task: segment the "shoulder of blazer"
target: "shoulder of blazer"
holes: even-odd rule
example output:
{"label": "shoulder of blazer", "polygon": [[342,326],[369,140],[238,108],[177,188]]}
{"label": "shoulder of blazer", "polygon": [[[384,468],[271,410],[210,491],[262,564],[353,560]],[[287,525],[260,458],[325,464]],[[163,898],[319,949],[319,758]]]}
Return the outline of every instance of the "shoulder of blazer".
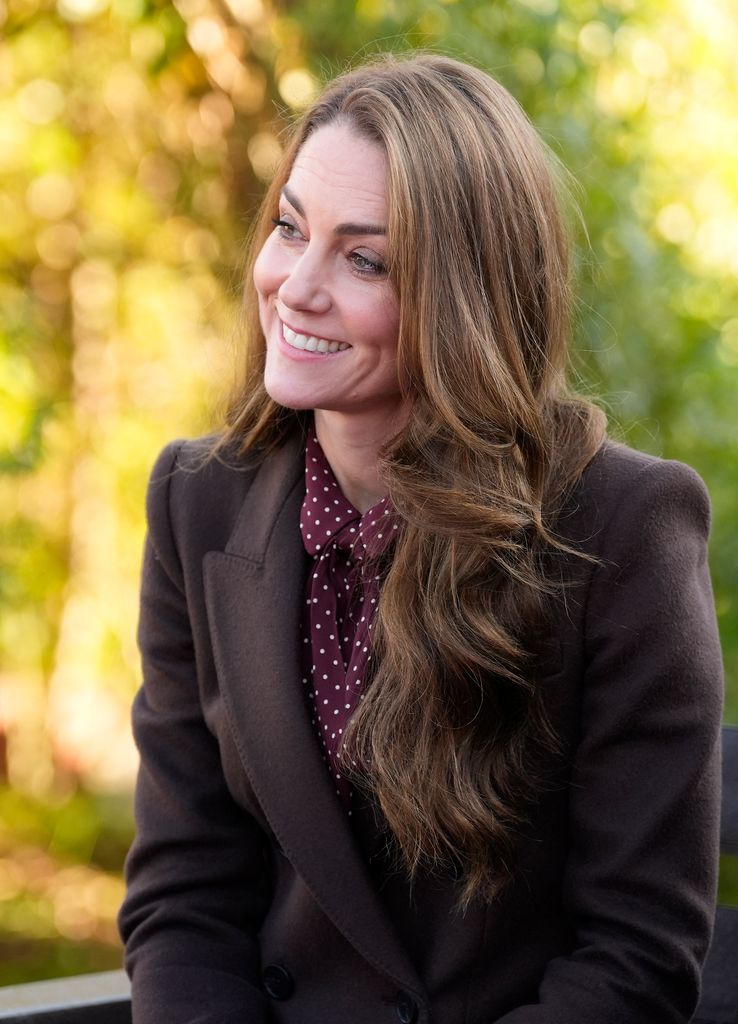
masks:
{"label": "shoulder of blazer", "polygon": [[704,482],[692,468],[681,462],[663,459],[631,448],[608,438],[603,443],[578,479],[562,499],[555,527],[560,536],[594,554],[600,546],[603,534],[617,518],[627,519],[629,508],[642,516],[646,510],[655,515],[675,503],[686,506],[702,524],[705,534],[709,531],[710,511],[709,500]]}
{"label": "shoulder of blazer", "polygon": [[[564,585],[552,598],[551,613],[555,629],[561,632],[559,640],[548,640],[553,655],[542,645],[543,658],[553,665],[561,661],[563,654],[556,643],[579,649],[581,637],[564,637],[569,625],[583,622],[580,618],[594,593],[613,594],[613,582],[625,566],[637,564],[652,574],[669,573],[677,549],[690,547],[704,554],[709,531],[710,509],[705,485],[695,471],[683,463],[659,458],[606,439],[580,476],[562,497],[553,524],[553,533],[573,549],[588,557],[582,558],[569,553],[551,555],[550,570],[553,581]],[[633,594],[634,601],[644,593],[641,585]]]}
{"label": "shoulder of blazer", "polygon": [[[299,438],[290,439],[282,450],[274,454],[239,454],[231,447],[215,451],[216,435],[190,440],[178,440],[169,443],[158,456],[151,474],[147,496],[147,515],[150,533],[155,545],[172,546],[172,553],[183,568],[189,563],[199,565],[207,551],[225,550],[252,485],[259,486],[260,472],[277,458],[289,466],[300,457],[301,447]],[[265,506],[262,514],[269,515],[269,509]]]}

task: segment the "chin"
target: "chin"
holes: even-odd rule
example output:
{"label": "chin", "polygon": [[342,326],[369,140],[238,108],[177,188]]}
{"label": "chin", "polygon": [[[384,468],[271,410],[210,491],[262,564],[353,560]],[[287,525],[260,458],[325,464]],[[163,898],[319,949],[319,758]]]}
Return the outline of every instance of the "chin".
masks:
{"label": "chin", "polygon": [[315,407],[315,401],[313,397],[306,394],[298,388],[291,388],[282,380],[272,380],[267,372],[264,379],[265,389],[272,400],[283,407],[299,411],[310,410]]}

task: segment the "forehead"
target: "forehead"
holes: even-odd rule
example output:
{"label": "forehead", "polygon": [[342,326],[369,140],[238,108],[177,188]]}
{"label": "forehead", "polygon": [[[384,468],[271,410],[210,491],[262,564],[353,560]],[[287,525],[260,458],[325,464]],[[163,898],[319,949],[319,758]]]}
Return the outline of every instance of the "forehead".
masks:
{"label": "forehead", "polygon": [[334,123],[320,127],[309,136],[298,152],[287,183],[305,209],[307,215],[311,214],[310,205],[331,209],[344,220],[347,207],[376,219],[385,217],[387,164],[383,149],[379,144],[361,135],[347,124]]}

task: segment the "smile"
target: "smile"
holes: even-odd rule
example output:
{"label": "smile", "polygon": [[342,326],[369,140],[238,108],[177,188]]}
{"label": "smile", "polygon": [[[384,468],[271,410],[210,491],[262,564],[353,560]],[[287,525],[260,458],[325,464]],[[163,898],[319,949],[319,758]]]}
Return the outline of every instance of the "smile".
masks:
{"label": "smile", "polygon": [[343,342],[330,341],[310,335],[299,334],[282,322],[282,331],[285,342],[291,347],[299,350],[326,354],[330,354],[350,348],[351,346]]}

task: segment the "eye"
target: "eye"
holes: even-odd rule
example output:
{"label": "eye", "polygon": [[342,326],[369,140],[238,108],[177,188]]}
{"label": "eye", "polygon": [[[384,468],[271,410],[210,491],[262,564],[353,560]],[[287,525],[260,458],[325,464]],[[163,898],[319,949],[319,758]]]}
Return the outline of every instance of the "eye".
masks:
{"label": "eye", "polygon": [[272,218],[272,222],[277,229],[280,236],[286,239],[291,239],[301,237],[298,228],[290,222],[281,218]]}
{"label": "eye", "polygon": [[386,267],[382,260],[378,258],[373,259],[366,255],[358,252],[352,252],[349,257],[355,272],[363,276],[383,276],[386,272]]}

